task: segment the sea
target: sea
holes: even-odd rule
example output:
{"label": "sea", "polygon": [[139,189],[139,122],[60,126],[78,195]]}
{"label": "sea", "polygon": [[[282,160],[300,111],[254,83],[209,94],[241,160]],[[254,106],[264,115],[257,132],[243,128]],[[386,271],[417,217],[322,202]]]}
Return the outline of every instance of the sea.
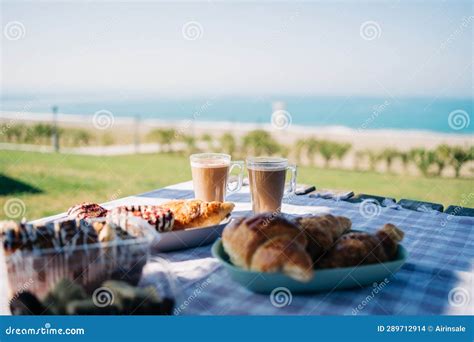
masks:
{"label": "sea", "polygon": [[355,129],[380,130],[407,130],[459,134],[474,134],[474,103],[473,98],[450,98],[428,97],[406,98],[346,96],[262,96],[258,97],[230,96],[217,96],[185,98],[168,98],[164,97],[132,98],[127,96],[107,97],[103,99],[96,95],[92,97],[86,96],[3,96],[0,103],[0,111],[16,111],[29,116],[34,116],[34,113],[46,113],[51,111],[52,106],[57,106],[61,114],[93,115],[99,111],[108,111],[116,117],[129,117],[138,116],[142,119],[181,120],[193,120],[205,122],[222,122],[266,124],[275,120],[275,113],[283,117],[284,122],[300,126],[335,127],[345,127]]}

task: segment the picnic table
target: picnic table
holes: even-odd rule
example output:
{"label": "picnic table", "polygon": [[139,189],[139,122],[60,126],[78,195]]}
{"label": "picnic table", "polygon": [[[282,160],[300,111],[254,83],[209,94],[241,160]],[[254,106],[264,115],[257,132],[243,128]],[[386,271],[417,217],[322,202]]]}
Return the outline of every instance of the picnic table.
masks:
{"label": "picnic table", "polygon": [[[395,206],[374,208],[369,212],[358,203],[329,199],[315,198],[309,195],[291,196],[284,200],[282,212],[292,214],[327,213],[347,216],[352,220],[354,229],[373,232],[389,221],[404,230],[405,237],[402,243],[409,253],[407,261],[401,269],[383,282],[383,287],[379,284],[356,289],[331,291],[311,294],[290,294],[290,300],[286,300],[285,305],[276,305],[269,295],[255,294],[233,281],[224,268],[211,254],[211,245],[171,252],[154,254],[144,269],[141,285],[152,284],[173,294],[176,299],[175,314],[182,315],[409,315],[474,314],[474,218],[450,215],[436,211],[419,212]],[[156,204],[172,199],[184,199],[193,198],[192,182],[185,182],[135,196],[128,197],[106,203],[106,207],[127,204]],[[240,192],[229,195],[227,200],[235,203],[234,216],[251,215],[249,187],[245,185]]]}

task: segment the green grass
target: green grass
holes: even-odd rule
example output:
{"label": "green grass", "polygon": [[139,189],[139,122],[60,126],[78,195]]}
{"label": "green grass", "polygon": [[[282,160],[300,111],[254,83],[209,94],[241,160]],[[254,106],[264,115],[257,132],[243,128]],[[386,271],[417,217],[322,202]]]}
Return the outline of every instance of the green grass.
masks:
{"label": "green grass", "polygon": [[[17,198],[24,202],[26,210],[25,214],[30,220],[64,211],[70,206],[82,201],[104,202],[117,198],[140,193],[183,181],[189,180],[191,176],[187,157],[175,154],[162,154],[100,157],[34,153],[26,152],[0,151],[0,175],[4,176],[0,185],[0,218],[5,218],[4,206],[7,200]],[[473,180],[469,179],[429,178],[376,173],[301,167],[298,176],[298,183],[314,184],[320,188],[346,189],[360,192],[389,196],[397,198],[408,198],[441,203],[445,205],[458,204],[469,207],[474,207],[474,199],[468,194],[473,192]],[[3,179],[10,179],[21,182],[21,186],[14,182],[8,182]],[[29,186],[41,192],[28,192]]]}

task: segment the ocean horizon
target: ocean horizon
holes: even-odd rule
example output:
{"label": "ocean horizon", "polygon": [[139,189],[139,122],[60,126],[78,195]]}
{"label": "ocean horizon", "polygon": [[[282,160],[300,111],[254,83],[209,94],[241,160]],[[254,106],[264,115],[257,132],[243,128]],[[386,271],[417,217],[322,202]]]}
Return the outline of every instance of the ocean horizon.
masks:
{"label": "ocean horizon", "polygon": [[253,124],[270,124],[275,108],[284,110],[285,119],[290,120],[292,125],[299,126],[332,127],[345,127],[358,130],[403,130],[458,134],[474,134],[474,124],[470,124],[470,116],[473,111],[474,103],[472,98],[456,99],[423,97],[415,98],[352,97],[282,96],[247,97],[232,97],[228,96],[216,97],[184,98],[129,99],[125,97],[105,100],[90,99],[79,96],[63,98],[59,96],[57,98],[49,97],[36,98],[32,97],[18,97],[2,98],[1,111],[20,112],[28,116],[50,112],[53,105],[57,105],[61,114],[90,115],[103,110],[111,112],[116,118],[138,116],[143,120],[168,120],[172,121],[191,120],[198,122],[219,122]]}

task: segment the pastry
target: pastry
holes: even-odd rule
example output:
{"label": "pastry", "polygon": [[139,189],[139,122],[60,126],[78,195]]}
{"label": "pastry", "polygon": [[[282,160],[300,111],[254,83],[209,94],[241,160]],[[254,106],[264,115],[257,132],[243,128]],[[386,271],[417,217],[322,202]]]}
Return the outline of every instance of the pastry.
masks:
{"label": "pastry", "polygon": [[402,241],[405,233],[396,226],[392,224],[386,224],[380,229],[375,234],[378,239],[382,245],[388,260],[392,260],[396,258],[398,251],[398,244]]}
{"label": "pastry", "polygon": [[51,228],[41,224],[36,225],[28,224],[24,222],[18,222],[8,221],[8,223],[2,223],[2,238],[5,252],[7,255],[13,253],[19,249],[26,251],[54,248],[58,246],[54,236],[54,232]]}
{"label": "pastry", "polygon": [[351,226],[351,220],[342,216],[335,216],[328,214],[321,216],[312,216],[300,217],[295,220],[298,225],[305,233],[308,240],[308,244],[306,249],[314,262],[316,262],[325,252],[329,250],[341,235],[350,230]]}
{"label": "pastry", "polygon": [[333,247],[320,259],[316,265],[317,268],[331,268],[356,266],[360,265],[386,262],[394,259],[398,250],[398,243],[403,239],[404,233],[394,225],[390,224],[386,224],[374,234],[370,234],[365,232],[352,232],[342,235]]}
{"label": "pastry", "polygon": [[252,258],[250,269],[254,271],[267,272],[282,272],[297,280],[304,281],[309,281],[312,277],[312,263],[303,246],[296,241],[294,241],[287,235],[282,235],[268,240],[258,248],[256,250]]}
{"label": "pastry", "polygon": [[107,214],[107,210],[98,204],[89,202],[84,202],[74,206],[68,209],[67,214],[68,216],[79,219],[105,217]]}
{"label": "pastry", "polygon": [[98,235],[91,223],[85,220],[80,220],[79,223],[78,231],[79,231],[77,239],[77,244],[81,245],[85,245],[97,243],[98,241]]}
{"label": "pastry", "polygon": [[[70,208],[67,213],[69,217],[81,219],[88,218],[109,217],[113,222],[122,226],[123,219],[127,217],[138,217],[145,220],[159,232],[167,232],[174,229],[178,230],[180,229],[209,226],[218,224],[230,214],[234,207],[234,204],[227,202],[204,202],[200,200],[175,200],[159,205],[132,205],[116,207],[108,211],[98,204],[86,202],[77,205]],[[137,232],[131,232],[135,237]]]}
{"label": "pastry", "polygon": [[101,226],[100,232],[99,230],[98,235],[98,240],[101,242],[108,242],[112,241],[116,238],[117,234],[116,233],[116,229],[111,225],[113,224],[106,223]]}
{"label": "pastry", "polygon": [[204,227],[218,224],[223,220],[230,215],[234,207],[234,204],[229,202],[217,202],[219,201],[206,202],[199,200],[176,200],[161,204],[162,207],[170,209],[174,216],[174,225],[173,229],[175,230],[198,227]]}
{"label": "pastry", "polygon": [[28,236],[26,240],[31,242],[32,246],[34,250],[50,249],[59,247],[59,244],[55,234],[54,228],[50,225],[39,224],[35,225],[31,224],[28,224]]}
{"label": "pastry", "polygon": [[17,250],[26,251],[36,251],[50,249],[59,250],[64,247],[72,247],[93,244],[99,241],[97,232],[92,224],[84,220],[68,219],[64,219],[48,223],[18,223],[11,221],[0,223],[1,232],[0,236],[3,243],[5,253],[9,255],[13,253]]}
{"label": "pastry", "polygon": [[73,300],[67,304],[65,314],[70,315],[119,315],[120,311],[115,304],[111,304],[104,306],[97,306],[95,302],[91,299],[86,299],[84,300]]}
{"label": "pastry", "polygon": [[120,216],[128,216],[139,217],[147,221],[151,225],[159,232],[165,232],[169,231],[173,229],[174,221],[174,216],[170,209],[159,206],[147,205],[132,205],[128,206],[121,206],[113,208],[108,214],[113,217]]}
{"label": "pastry", "polygon": [[92,224],[84,220],[68,219],[55,221],[53,224],[54,229],[54,233],[61,247],[68,247],[81,246],[96,243],[98,242],[98,235]]}
{"label": "pastry", "polygon": [[3,243],[4,250],[7,255],[14,253],[15,251],[23,246],[22,231],[21,224],[13,221],[2,221],[0,224],[0,230]]}
{"label": "pastry", "polygon": [[7,233],[10,229],[15,229],[19,223],[12,220],[2,220],[4,221],[0,221],[0,236],[2,236]]}
{"label": "pastry", "polygon": [[60,243],[61,247],[70,246],[74,246],[76,241],[75,240],[76,235],[78,234],[77,225],[76,219],[67,219],[65,220],[60,220],[53,222],[54,230],[56,236]]}
{"label": "pastry", "polygon": [[241,267],[247,269],[264,272],[282,272],[295,279],[302,281],[308,281],[313,277],[312,261],[309,255],[306,251],[307,239],[305,235],[298,226],[279,215],[275,215],[268,213],[264,213],[251,217],[237,219],[226,227],[223,232],[223,245],[233,264]]}
{"label": "pastry", "polygon": [[122,281],[107,281],[103,283],[100,288],[95,288],[92,295],[88,295],[82,286],[72,281],[65,279],[61,279],[46,295],[42,300],[33,294],[26,291],[17,293],[10,302],[10,308],[13,315],[171,315],[174,307],[174,299],[170,298],[161,298],[155,288],[150,286],[144,288],[132,286]]}
{"label": "pastry", "polygon": [[61,279],[54,287],[45,297],[42,302],[46,307],[50,308],[54,308],[55,313],[62,315],[66,314],[66,308],[69,302],[73,300],[83,300],[88,298],[87,294],[81,286],[73,281],[68,279]]}

